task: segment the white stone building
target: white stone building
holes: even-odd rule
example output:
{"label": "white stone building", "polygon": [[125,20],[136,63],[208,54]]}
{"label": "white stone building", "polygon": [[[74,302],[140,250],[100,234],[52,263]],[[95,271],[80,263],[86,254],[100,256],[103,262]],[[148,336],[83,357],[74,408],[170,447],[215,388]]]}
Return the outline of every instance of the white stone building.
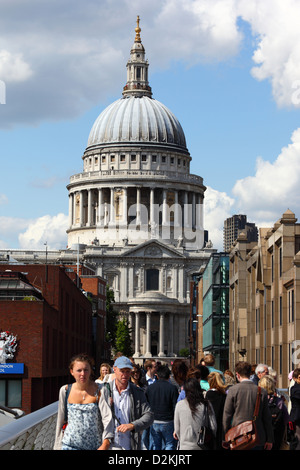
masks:
{"label": "white stone building", "polygon": [[[116,308],[129,318],[133,331],[134,357],[167,356],[178,355],[181,349],[189,347],[190,287],[191,276],[205,264],[213,250],[204,244],[203,205],[205,188],[202,177],[190,173],[191,157],[187,148],[184,132],[178,120],[170,110],[153,98],[148,79],[148,63],[141,40],[138,18],[135,38],[127,65],[127,81],[121,98],[111,104],[100,114],[91,128],[86,149],[83,155],[83,173],[71,176],[69,186],[69,210],[68,249],[52,255],[66,264],[72,257],[76,262],[77,250],[80,263],[84,261],[95,267],[97,274],[107,279],[115,294]],[[51,263],[51,252],[47,259]]]}

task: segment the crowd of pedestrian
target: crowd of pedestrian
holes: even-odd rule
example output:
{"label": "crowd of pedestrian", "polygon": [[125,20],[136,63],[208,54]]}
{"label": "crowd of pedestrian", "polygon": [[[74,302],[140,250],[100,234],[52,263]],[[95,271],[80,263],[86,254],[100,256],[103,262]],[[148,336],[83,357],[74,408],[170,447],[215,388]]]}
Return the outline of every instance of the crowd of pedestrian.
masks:
{"label": "crowd of pedestrian", "polygon": [[141,366],[135,363],[133,358],[128,358],[118,352],[112,368],[108,363],[101,364],[98,379],[93,378],[94,363],[90,357],[84,354],[79,354],[71,360],[69,369],[74,381],[60,388],[56,436],[54,449],[75,450],[192,450],[209,449],[227,451],[231,448],[227,439],[227,432],[234,427],[253,419],[254,408],[258,406],[258,414],[254,421],[258,440],[253,449],[264,450],[300,449],[300,367],[290,373],[289,402],[278,392],[276,372],[265,364],[252,365],[243,361],[236,363],[234,371],[216,369],[213,354],[206,354],[197,366],[189,366],[185,360],[177,359],[169,366],[152,359],[148,360]]}

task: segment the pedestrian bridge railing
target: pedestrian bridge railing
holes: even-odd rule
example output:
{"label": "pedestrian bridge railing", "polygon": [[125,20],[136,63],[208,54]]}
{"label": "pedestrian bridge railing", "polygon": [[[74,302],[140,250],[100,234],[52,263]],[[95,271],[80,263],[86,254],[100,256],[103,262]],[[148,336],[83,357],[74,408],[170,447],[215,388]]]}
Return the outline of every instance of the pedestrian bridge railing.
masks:
{"label": "pedestrian bridge railing", "polygon": [[0,450],[52,450],[54,445],[56,424],[58,407],[58,402],[54,403],[34,412],[16,419],[0,428]]}

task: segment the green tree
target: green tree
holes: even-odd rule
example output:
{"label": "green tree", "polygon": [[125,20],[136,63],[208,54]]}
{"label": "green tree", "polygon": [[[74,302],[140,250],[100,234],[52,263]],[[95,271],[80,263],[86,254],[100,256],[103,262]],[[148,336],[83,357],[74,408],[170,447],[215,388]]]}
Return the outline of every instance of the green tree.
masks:
{"label": "green tree", "polygon": [[182,348],[179,352],[179,356],[182,357],[188,357],[190,353],[188,348]]}
{"label": "green tree", "polygon": [[117,351],[121,351],[124,355],[128,357],[132,356],[133,352],[131,344],[131,328],[129,327],[129,323],[127,318],[123,318],[118,321],[117,325],[116,338],[115,344],[116,348]]}

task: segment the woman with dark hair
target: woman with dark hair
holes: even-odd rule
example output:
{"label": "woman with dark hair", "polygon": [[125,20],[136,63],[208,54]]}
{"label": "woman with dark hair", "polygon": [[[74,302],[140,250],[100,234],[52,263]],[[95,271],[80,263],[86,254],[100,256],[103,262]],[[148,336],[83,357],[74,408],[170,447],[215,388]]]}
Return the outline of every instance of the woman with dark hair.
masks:
{"label": "woman with dark hair", "polygon": [[176,404],[174,418],[174,438],[179,441],[179,450],[202,450],[197,444],[201,427],[205,426],[205,410],[207,406],[209,424],[215,438],[217,429],[217,425],[214,411],[211,404],[203,397],[203,391],[200,386],[199,381],[195,378],[188,378],[184,384],[185,398]]}
{"label": "woman with dark hair", "polygon": [[142,378],[142,374],[140,366],[136,364],[133,364],[133,367],[131,371],[131,376],[130,381],[136,385],[136,386],[141,388],[144,389],[146,388],[145,383],[144,385],[141,379]]}
{"label": "woman with dark hair", "polygon": [[170,381],[178,388],[178,394],[183,388],[184,382],[185,382],[188,370],[188,367],[185,361],[181,359],[175,359],[172,365]]}

